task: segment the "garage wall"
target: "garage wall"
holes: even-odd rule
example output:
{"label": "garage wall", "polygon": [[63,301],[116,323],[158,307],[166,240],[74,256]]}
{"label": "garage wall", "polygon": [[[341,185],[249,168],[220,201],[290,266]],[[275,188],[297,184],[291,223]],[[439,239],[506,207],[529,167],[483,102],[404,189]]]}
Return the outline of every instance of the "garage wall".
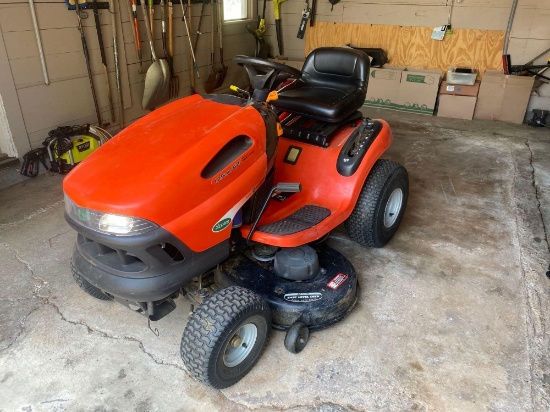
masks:
{"label": "garage wall", "polygon": [[[431,27],[447,24],[451,0],[342,0],[332,7],[328,0],[318,0],[316,20],[322,22],[369,24],[400,26]],[[513,64],[521,64],[540,53],[550,46],[550,0],[519,0],[514,22],[509,50]],[[506,30],[511,7],[513,0],[455,0],[452,21],[453,28],[462,29]],[[291,58],[304,58],[305,40],[296,38],[304,3],[300,1],[287,1],[281,4],[284,56]],[[266,38],[272,46],[273,52],[277,54],[272,0],[267,2],[267,19],[268,24]],[[260,11],[264,1],[259,0],[258,3]],[[369,46],[366,42],[360,46]],[[426,42],[434,41],[427,38]]]}
{"label": "garage wall", "polygon": [[[35,0],[35,7],[43,45],[50,82],[48,86],[44,83],[28,2],[8,0],[0,5],[0,93],[6,109],[7,118],[19,157],[31,148],[40,147],[48,132],[58,126],[89,123],[98,123],[90,88],[75,11],[68,11],[63,1],[53,3],[46,0]],[[150,63],[150,51],[147,42],[142,41],[143,64],[141,68],[133,42],[132,29],[126,7],[126,0],[119,0],[118,28],[117,33],[122,77],[125,126],[148,112],[141,109],[145,72]],[[111,132],[119,131],[119,118],[112,119],[109,110],[108,97],[92,10],[87,10],[88,18],[83,21],[90,56],[94,82],[103,122]],[[224,60],[229,69],[225,82],[221,89],[225,89],[231,84],[242,84],[244,80],[242,71],[230,61],[231,56],[238,54],[253,54],[254,42],[243,23],[229,23],[224,25]],[[191,94],[189,70],[189,49],[188,40],[182,20],[181,5],[174,4],[175,56],[174,63],[180,86],[179,97]],[[210,61],[211,5],[207,5],[196,55],[200,68],[200,78],[196,80],[196,92],[204,92],[203,84],[211,70]],[[115,116],[118,117],[118,109],[110,17],[108,10],[99,10],[113,99],[115,103]],[[162,56],[160,9],[156,7],[155,49],[158,56]],[[197,28],[202,4],[194,4],[192,8],[193,26]],[[141,38],[145,40],[145,27],[142,20],[141,9],[138,5]],[[218,51],[215,58],[219,61]]]}

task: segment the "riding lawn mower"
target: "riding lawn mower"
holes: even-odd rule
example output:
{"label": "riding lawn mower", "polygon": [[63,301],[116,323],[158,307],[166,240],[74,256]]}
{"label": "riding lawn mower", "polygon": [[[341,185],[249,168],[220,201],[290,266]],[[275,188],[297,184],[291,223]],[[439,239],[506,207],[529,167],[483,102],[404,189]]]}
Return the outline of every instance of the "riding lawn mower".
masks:
{"label": "riding lawn mower", "polygon": [[85,159],[64,180],[66,220],[78,233],[71,264],[74,279],[85,292],[98,299],[114,300],[145,316],[149,323],[158,321],[175,308],[177,296],[183,295],[191,304],[191,314],[181,339],[181,355],[186,368],[194,378],[218,389],[235,384],[252,369],[264,348],[271,328],[286,330],[285,347],[294,354],[302,351],[311,332],[338,323],[353,309],[359,295],[356,272],[349,260],[324,242],[330,231],[343,223],[350,238],[363,246],[382,247],[393,237],[402,219],[408,196],[408,177],[406,169],[393,161],[378,159],[393,141],[389,125],[383,120],[365,119],[358,110],[365,100],[370,68],[368,55],[348,48],[319,48],[309,53],[302,70],[255,57],[235,56],[235,62],[245,68],[250,80],[251,92],[239,90],[239,95],[213,94],[188,96],[164,106],[136,121]]}

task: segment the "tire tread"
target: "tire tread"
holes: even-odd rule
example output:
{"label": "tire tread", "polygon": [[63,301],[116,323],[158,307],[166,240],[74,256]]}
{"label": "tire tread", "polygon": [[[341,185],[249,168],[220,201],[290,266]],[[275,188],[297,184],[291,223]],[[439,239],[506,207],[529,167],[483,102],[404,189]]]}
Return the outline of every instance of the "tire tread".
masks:
{"label": "tire tread", "polygon": [[[255,293],[247,289],[236,286],[232,286],[220,290],[206,299],[190,317],[184,331],[180,347],[180,354],[185,365],[190,374],[198,380],[215,388],[223,388],[227,386],[210,376],[213,359],[210,355],[224,333],[228,333],[237,318],[256,311],[260,311],[268,314],[269,320],[271,319],[271,315],[269,307],[265,301]],[[263,351],[263,346],[250,368],[254,365]],[[268,326],[268,332],[271,325],[269,321]]]}
{"label": "tire tread", "polygon": [[[362,189],[354,209],[350,216],[345,222],[345,227],[349,237],[354,241],[364,246],[371,247],[383,247],[387,241],[383,241],[376,224],[376,220],[377,208],[386,185],[395,173],[403,173],[408,176],[405,168],[398,163],[387,159],[379,159],[374,165],[369,174]],[[405,208],[406,203],[401,207]]]}

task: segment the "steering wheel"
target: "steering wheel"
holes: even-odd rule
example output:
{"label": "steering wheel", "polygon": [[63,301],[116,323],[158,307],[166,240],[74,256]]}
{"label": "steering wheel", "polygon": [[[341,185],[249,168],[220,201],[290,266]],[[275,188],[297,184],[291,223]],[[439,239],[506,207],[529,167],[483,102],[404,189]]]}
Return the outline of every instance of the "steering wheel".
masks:
{"label": "steering wheel", "polygon": [[289,66],[264,59],[242,55],[238,55],[234,57],[234,61],[245,68],[250,81],[251,86],[254,91],[252,97],[257,100],[265,101],[269,92],[275,88],[279,83],[291,77],[300,78],[303,73],[299,70]]}

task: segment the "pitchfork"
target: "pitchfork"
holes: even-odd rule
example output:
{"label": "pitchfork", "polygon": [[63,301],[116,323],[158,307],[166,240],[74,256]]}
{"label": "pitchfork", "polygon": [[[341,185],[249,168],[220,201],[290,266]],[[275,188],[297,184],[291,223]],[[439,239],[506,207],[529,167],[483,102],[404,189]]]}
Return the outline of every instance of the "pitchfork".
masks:
{"label": "pitchfork", "polygon": [[[164,11],[162,17],[162,35],[164,51],[169,64],[170,72],[169,97],[171,99],[176,98],[179,93],[179,80],[178,76],[174,73],[174,65],[173,58],[174,54],[173,31],[173,5],[172,1],[168,1],[168,53],[166,50],[166,28]],[[162,6],[165,0],[161,0],[161,8]]]}

